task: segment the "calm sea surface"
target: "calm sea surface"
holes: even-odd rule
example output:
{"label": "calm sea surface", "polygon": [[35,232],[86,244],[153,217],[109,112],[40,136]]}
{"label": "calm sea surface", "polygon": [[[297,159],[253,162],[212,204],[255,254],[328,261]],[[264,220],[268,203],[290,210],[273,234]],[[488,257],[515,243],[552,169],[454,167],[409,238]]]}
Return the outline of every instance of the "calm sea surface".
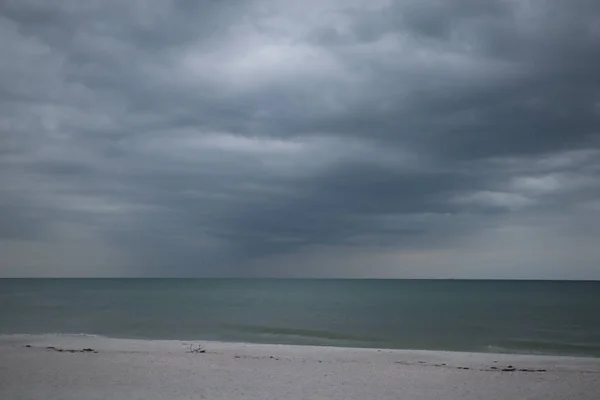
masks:
{"label": "calm sea surface", "polygon": [[360,280],[304,280],[148,279],[0,279],[0,334],[26,333],[31,334],[57,333],[74,334],[83,333],[123,338],[209,340],[390,348],[575,355],[600,357],[600,282],[488,281]]}

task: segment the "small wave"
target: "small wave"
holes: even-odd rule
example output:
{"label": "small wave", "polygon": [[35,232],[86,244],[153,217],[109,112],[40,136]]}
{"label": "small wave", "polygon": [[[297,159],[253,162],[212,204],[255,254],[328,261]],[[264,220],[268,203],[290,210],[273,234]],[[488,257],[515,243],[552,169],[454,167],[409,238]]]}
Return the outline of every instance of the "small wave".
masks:
{"label": "small wave", "polygon": [[82,333],[52,333],[50,334],[44,334],[47,335],[51,335],[69,337],[87,337],[102,338],[106,338],[106,336],[96,334]]}
{"label": "small wave", "polygon": [[490,345],[486,347],[487,352],[494,353],[524,354],[535,355],[550,355],[569,356],[600,357],[600,346],[589,344],[575,344],[569,343],[517,340],[510,340],[497,345]]}
{"label": "small wave", "polygon": [[311,339],[319,339],[333,341],[364,342],[378,342],[381,340],[377,338],[327,331],[302,329],[261,326],[236,326],[231,328],[233,328],[242,332],[251,333],[267,336],[292,337]]}
{"label": "small wave", "polygon": [[0,337],[33,337],[37,338],[50,337],[63,337],[80,338],[84,337],[95,338],[107,338],[106,336],[94,334],[82,333],[68,333],[51,332],[47,333],[12,333],[0,334]]}

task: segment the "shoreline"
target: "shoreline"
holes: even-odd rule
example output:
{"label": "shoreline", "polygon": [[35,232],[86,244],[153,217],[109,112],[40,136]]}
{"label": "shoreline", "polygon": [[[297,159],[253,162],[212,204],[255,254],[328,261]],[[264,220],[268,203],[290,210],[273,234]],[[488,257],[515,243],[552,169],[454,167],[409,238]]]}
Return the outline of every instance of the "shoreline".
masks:
{"label": "shoreline", "polygon": [[[538,372],[536,371],[518,371],[522,369],[542,369],[560,371],[571,371],[600,373],[600,358],[554,355],[470,352],[439,350],[395,349],[307,345],[217,341],[203,340],[145,339],[116,338],[97,335],[84,334],[4,334],[0,336],[0,349],[4,349],[8,346],[15,348],[46,350],[51,349],[67,352],[77,352],[83,349],[93,349],[95,353],[124,354],[130,353],[143,354],[189,354],[191,349],[202,347],[206,353],[230,353],[241,352],[276,353],[280,355],[297,356],[316,356],[320,354],[342,356],[346,355],[360,360],[372,356],[394,358],[396,363],[407,365],[428,365],[432,366],[465,369],[482,369],[484,365],[489,364],[490,371],[507,372]],[[516,371],[502,371],[502,367],[514,366]]]}
{"label": "shoreline", "polygon": [[276,344],[260,344],[202,341],[118,339],[94,336],[42,335],[0,335],[0,398],[52,399],[107,398],[182,399],[202,398],[209,399],[364,399],[368,398],[387,399],[470,399],[491,398],[514,399],[530,398],[563,399],[569,397],[593,400],[600,391],[600,359],[596,358],[436,351],[356,348]]}
{"label": "shoreline", "polygon": [[534,357],[566,359],[600,360],[600,356],[595,355],[546,353],[533,351],[511,352],[510,349],[503,349],[507,351],[471,351],[436,349],[401,348],[383,347],[372,347],[350,346],[326,344],[311,344],[254,342],[217,340],[191,339],[159,339],[107,336],[98,334],[80,333],[45,333],[41,334],[17,333],[4,334],[0,333],[0,342],[7,340],[23,340],[28,339],[36,341],[41,341],[55,339],[60,341],[67,340],[75,340],[84,338],[93,339],[102,339],[110,341],[133,342],[166,343],[210,343],[222,345],[278,346],[335,349],[388,351],[420,353],[461,354],[494,355],[501,358],[513,356],[520,357]]}

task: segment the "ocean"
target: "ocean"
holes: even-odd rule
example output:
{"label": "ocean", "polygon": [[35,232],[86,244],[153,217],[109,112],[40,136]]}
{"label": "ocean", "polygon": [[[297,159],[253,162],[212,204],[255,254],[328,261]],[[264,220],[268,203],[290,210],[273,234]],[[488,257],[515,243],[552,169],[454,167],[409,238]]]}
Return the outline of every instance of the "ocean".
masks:
{"label": "ocean", "polygon": [[600,282],[427,280],[313,280],[241,279],[0,279],[0,334],[86,334],[120,338],[202,340],[357,347],[564,355],[600,357]]}

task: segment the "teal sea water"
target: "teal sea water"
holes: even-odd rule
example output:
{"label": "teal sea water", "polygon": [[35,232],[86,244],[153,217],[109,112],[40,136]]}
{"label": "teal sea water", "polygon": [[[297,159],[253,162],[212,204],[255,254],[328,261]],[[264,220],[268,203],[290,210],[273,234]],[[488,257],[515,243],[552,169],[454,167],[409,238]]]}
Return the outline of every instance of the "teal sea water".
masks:
{"label": "teal sea water", "polygon": [[129,279],[0,279],[0,334],[90,334],[121,338],[210,340],[386,348],[571,355],[600,357],[600,282],[506,281],[346,280]]}

